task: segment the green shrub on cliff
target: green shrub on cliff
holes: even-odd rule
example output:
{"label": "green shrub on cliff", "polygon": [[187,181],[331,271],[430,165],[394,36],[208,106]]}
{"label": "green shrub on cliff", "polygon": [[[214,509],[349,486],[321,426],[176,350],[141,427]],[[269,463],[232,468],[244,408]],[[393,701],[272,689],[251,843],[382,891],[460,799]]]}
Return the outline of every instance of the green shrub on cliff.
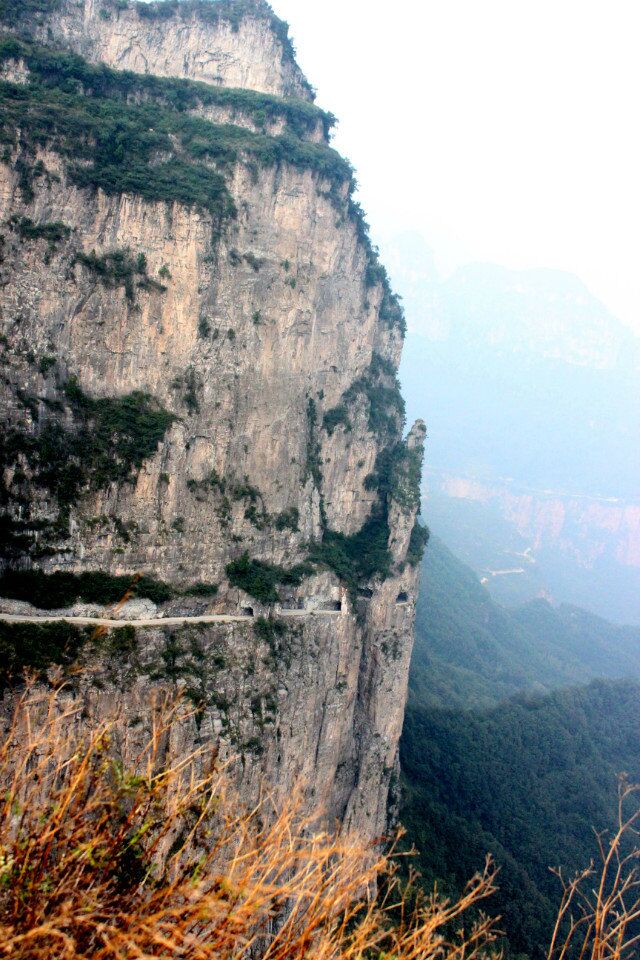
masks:
{"label": "green shrub on cliff", "polygon": [[51,251],[57,246],[57,244],[68,238],[72,229],[60,221],[39,223],[35,223],[30,218],[22,217],[12,217],[9,222],[24,241],[36,241],[40,239],[46,240]]}
{"label": "green shrub on cliff", "polygon": [[17,27],[22,24],[40,20],[44,14],[51,13],[59,7],[61,0],[0,0],[0,20],[5,26]]}
{"label": "green shrub on cliff", "polygon": [[73,92],[87,91],[90,95],[130,101],[148,99],[181,112],[208,106],[226,108],[247,116],[259,129],[283,119],[290,133],[302,137],[314,131],[320,123],[327,138],[336,118],[309,102],[290,97],[284,98],[243,88],[215,87],[205,82],[112,70],[103,64],[97,65],[89,63],[76,54],[42,47],[12,38],[0,41],[0,59],[23,59],[32,75],[32,80],[47,87],[58,87]]}
{"label": "green shrub on cliff", "polygon": [[352,427],[350,412],[359,398],[363,396],[367,405],[368,426],[370,431],[382,439],[386,439],[398,436],[404,423],[405,406],[396,372],[392,364],[379,354],[374,353],[368,368],[343,394],[338,405],[325,412],[323,419],[323,427],[331,436],[339,424],[349,431]]}
{"label": "green shrub on cliff", "polygon": [[94,571],[79,573],[60,571],[49,574],[39,570],[5,571],[0,577],[0,596],[27,602],[41,609],[60,609],[81,601],[104,605],[117,603],[128,593],[135,597],[150,599],[153,603],[164,603],[173,597],[175,591],[167,584],[148,576],[124,575],[116,576],[103,571]]}
{"label": "green shrub on cliff", "polygon": [[291,568],[287,568],[266,562],[251,559],[246,551],[240,558],[227,564],[226,570],[227,576],[231,584],[237,587],[264,604],[276,603],[279,599],[278,586],[299,586],[305,578],[313,572],[311,566],[307,564],[298,564]]}
{"label": "green shrub on cliff", "polygon": [[25,668],[40,674],[53,665],[63,666],[72,664],[87,639],[87,632],[63,621],[38,624],[28,623],[8,623],[0,620],[0,692],[11,682],[20,681]]}
{"label": "green shrub on cliff", "polygon": [[93,249],[90,254],[77,253],[74,262],[80,264],[93,273],[105,286],[112,287],[124,286],[127,298],[130,302],[134,302],[136,286],[148,290],[152,289],[162,292],[166,290],[165,286],[161,283],[148,276],[146,258],[143,253],[139,253],[137,257],[133,257],[128,249],[117,249],[98,256]]}
{"label": "green shrub on cliff", "polygon": [[425,551],[429,541],[430,533],[429,528],[422,525],[417,519],[412,529],[406,559],[407,563],[413,567],[418,566],[421,562]]}
{"label": "green shrub on cliff", "polygon": [[[123,483],[132,480],[146,459],[153,455],[175,417],[163,408],[149,395],[139,391],[119,397],[92,398],[85,393],[73,378],[65,385],[66,418],[44,414],[35,429],[9,428],[5,432],[0,450],[0,501],[5,506],[16,500],[18,493],[14,489],[15,478],[25,472],[19,464],[25,462],[36,486],[46,489],[59,506],[58,523],[29,521],[27,512],[23,521],[7,521],[5,548],[20,544],[26,549],[30,531],[43,531],[43,524],[59,536],[66,526],[71,505],[77,502],[84,491],[101,489],[113,482]],[[36,400],[33,415],[38,416],[38,404]]]}
{"label": "green shrub on cliff", "polygon": [[[309,169],[338,186],[351,179],[351,166],[328,146],[305,141],[288,131],[273,137],[231,124],[217,124],[173,107],[171,97],[184,81],[164,81],[154,78],[153,85],[167,96],[165,103],[145,95],[149,82],[132,74],[120,74],[105,67],[91,67],[74,55],[53,53],[9,39],[0,46],[0,59],[23,55],[31,71],[28,84],[0,83],[1,142],[22,148],[21,161],[24,165],[37,146],[48,145],[66,157],[69,177],[79,186],[99,188],[108,193],[132,192],[150,200],[175,201],[208,209],[219,221],[233,215],[235,209],[222,173],[241,160],[266,167],[288,163],[300,169]],[[263,97],[257,104],[247,90],[237,95],[228,92],[220,99],[257,113],[278,115],[274,103]],[[311,122],[307,108],[289,107],[280,112],[298,119],[292,123],[295,130]],[[205,94],[198,88],[187,87],[194,107]]]}
{"label": "green shrub on cliff", "polygon": [[379,508],[356,533],[349,536],[339,532],[330,530],[325,531],[321,542],[312,545],[309,552],[309,559],[330,568],[348,588],[353,601],[359,585],[377,576],[383,579],[389,575],[391,566],[391,555],[388,548],[389,533],[388,516],[385,508]]}

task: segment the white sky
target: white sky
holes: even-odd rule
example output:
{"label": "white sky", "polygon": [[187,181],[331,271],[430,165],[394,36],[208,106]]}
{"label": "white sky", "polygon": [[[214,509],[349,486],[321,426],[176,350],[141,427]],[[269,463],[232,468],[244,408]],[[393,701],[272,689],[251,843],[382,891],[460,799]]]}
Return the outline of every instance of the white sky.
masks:
{"label": "white sky", "polygon": [[549,266],[574,272],[624,321],[640,333],[640,146],[638,95],[640,91],[640,0],[370,0],[271,0],[277,14],[289,22],[301,66],[318,92],[318,103],[338,115],[340,123],[334,145],[354,162],[374,240],[397,231],[416,230],[432,245],[444,269],[468,260],[487,260],[511,267]]}

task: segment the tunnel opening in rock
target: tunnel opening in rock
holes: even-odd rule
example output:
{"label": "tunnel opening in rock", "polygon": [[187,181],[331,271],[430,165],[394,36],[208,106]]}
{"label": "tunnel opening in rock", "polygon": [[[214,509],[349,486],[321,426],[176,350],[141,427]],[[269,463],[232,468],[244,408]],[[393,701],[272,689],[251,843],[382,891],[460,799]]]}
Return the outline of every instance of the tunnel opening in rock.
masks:
{"label": "tunnel opening in rock", "polygon": [[409,597],[407,593],[403,591],[399,593],[396,599],[396,604],[401,604],[408,603]]}
{"label": "tunnel opening in rock", "polygon": [[280,606],[282,611],[289,610],[304,610],[304,598],[288,598],[281,602]]}
{"label": "tunnel opening in rock", "polygon": [[318,609],[322,611],[329,612],[337,612],[342,610],[342,602],[339,600],[334,600],[330,599],[328,600],[324,600],[319,604]]}

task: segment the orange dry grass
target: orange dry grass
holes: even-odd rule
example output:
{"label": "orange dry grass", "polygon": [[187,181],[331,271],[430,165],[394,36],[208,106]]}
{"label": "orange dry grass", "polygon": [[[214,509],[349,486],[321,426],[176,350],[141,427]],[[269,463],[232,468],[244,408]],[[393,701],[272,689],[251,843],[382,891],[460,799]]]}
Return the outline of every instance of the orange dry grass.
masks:
{"label": "orange dry grass", "polygon": [[[0,812],[0,955],[23,960],[178,958],[189,960],[229,960],[250,955],[275,960],[393,957],[397,960],[467,960],[486,955],[495,939],[494,924],[477,913],[478,904],[494,891],[495,870],[490,862],[471,882],[459,902],[451,903],[434,896],[414,909],[403,905],[390,859],[356,836],[316,832],[310,819],[302,816],[299,796],[278,808],[267,799],[249,811],[241,809],[222,771],[216,771],[202,750],[171,764],[166,759],[170,729],[187,711],[182,703],[163,703],[161,694],[151,706],[153,733],[127,772],[114,758],[117,731],[111,718],[84,734],[77,705],[60,690],[45,698],[29,687],[17,704],[10,729],[0,749],[0,788],[4,799]],[[382,904],[374,897],[376,882],[384,878],[387,893]],[[471,907],[476,920],[465,921]]]}

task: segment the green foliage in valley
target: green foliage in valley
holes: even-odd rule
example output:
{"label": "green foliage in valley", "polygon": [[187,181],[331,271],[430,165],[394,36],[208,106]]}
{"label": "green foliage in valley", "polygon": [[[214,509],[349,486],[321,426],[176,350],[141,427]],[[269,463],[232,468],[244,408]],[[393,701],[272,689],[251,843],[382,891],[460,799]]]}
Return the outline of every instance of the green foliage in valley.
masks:
{"label": "green foliage in valley", "polygon": [[435,878],[446,892],[458,891],[491,850],[501,868],[498,896],[491,902],[491,910],[501,914],[510,939],[508,956],[543,958],[560,896],[560,886],[548,868],[561,865],[567,873],[587,866],[596,851],[593,830],[611,827],[615,814],[617,775],[626,770],[632,778],[640,777],[640,684],[623,678],[640,678],[640,628],[612,625],[586,612],[537,600],[513,611],[498,607],[470,569],[457,560],[436,537],[432,537],[424,559],[416,619],[416,640],[411,668],[409,706],[400,750],[405,780],[402,819],[420,853],[416,864],[428,889]]}
{"label": "green foliage in valley", "polygon": [[561,894],[560,884],[548,868],[562,866],[567,876],[586,866],[598,854],[593,831],[612,828],[616,810],[618,773],[627,770],[632,780],[640,778],[640,684],[629,681],[595,681],[585,687],[560,691],[543,697],[524,695],[486,711],[424,709],[413,703],[406,717],[400,756],[407,785],[402,818],[420,852],[416,864],[429,888],[437,878],[447,891],[459,890],[491,851],[501,868],[498,894],[492,898],[491,910],[501,915],[503,928],[508,932],[511,953],[543,960]]}
{"label": "green foliage in valley", "polygon": [[431,536],[422,567],[420,588],[416,611],[416,636],[410,680],[412,694],[422,706],[489,707],[524,690],[544,692],[558,687],[586,683],[599,677],[611,679],[640,676],[640,628],[613,625],[590,613],[567,606],[553,607],[545,600],[535,600],[515,610],[507,610],[494,602],[473,571],[457,559],[437,537]]}

